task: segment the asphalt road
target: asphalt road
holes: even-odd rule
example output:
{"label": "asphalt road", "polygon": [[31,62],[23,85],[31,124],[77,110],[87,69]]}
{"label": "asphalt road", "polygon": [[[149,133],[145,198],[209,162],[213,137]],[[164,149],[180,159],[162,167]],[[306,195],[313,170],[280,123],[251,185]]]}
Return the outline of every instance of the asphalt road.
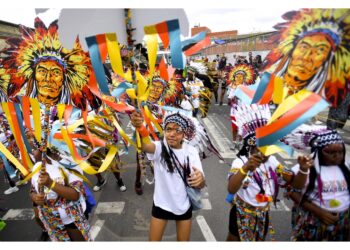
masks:
{"label": "asphalt road", "polygon": [[[131,149],[128,155],[123,155],[121,158],[124,163],[122,176],[127,188],[125,192],[120,192],[112,173],[106,173],[107,183],[100,192],[93,192],[98,204],[89,220],[92,227],[92,233],[96,241],[147,241],[153,194],[153,184],[144,183],[144,194],[140,196],[135,193],[134,188],[136,165],[135,151]],[[207,181],[207,187],[204,191],[205,195],[204,202],[206,208],[193,214],[193,228],[190,241],[226,241],[230,205],[225,201],[228,172],[235,153],[229,149],[232,144],[230,126],[229,109],[227,105],[220,106],[213,103],[208,116],[202,120],[207,128],[214,143],[224,156],[227,163],[221,162],[214,155],[202,161]],[[0,211],[0,217],[6,220],[7,226],[0,234],[0,241],[36,241],[42,232],[33,219],[33,214],[29,197],[29,184],[20,187],[20,191],[9,195],[4,195],[3,191],[8,187],[0,173],[0,208],[7,208],[7,211]],[[274,237],[276,241],[288,241],[291,233],[290,223],[291,219],[291,202],[280,196],[281,201],[276,208],[271,209],[272,220],[276,233]],[[176,241],[175,222],[169,222],[163,239],[163,241]],[[279,161],[290,167],[295,164],[295,159],[284,156],[278,156]],[[350,132],[339,131],[346,140],[350,142]],[[96,177],[88,177],[95,184]],[[347,145],[348,153],[350,147]]]}

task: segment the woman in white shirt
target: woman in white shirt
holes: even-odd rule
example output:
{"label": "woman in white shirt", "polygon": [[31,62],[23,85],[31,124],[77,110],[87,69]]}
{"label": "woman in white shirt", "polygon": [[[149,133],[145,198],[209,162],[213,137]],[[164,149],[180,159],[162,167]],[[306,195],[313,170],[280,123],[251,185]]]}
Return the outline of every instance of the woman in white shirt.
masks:
{"label": "woman in white shirt", "polygon": [[302,173],[305,177],[306,185],[303,190],[294,190],[290,194],[291,198],[295,201],[295,205],[292,224],[293,228],[293,234],[291,239],[297,241],[344,241],[349,240],[350,198],[350,172],[345,163],[345,148],[343,140],[337,132],[333,130],[324,130],[313,134],[313,136],[308,135],[311,140],[310,144],[311,148],[314,153],[314,162],[313,167],[306,171],[303,166],[297,165],[291,169],[296,173]]}
{"label": "woman in white shirt", "polygon": [[186,192],[186,187],[182,175],[186,176],[188,185],[198,189],[203,188],[205,184],[204,175],[199,155],[196,149],[184,142],[184,139],[190,140],[195,134],[194,126],[190,119],[178,113],[168,115],[164,120],[164,140],[152,142],[149,138],[149,134],[143,124],[143,118],[140,113],[134,112],[131,116],[131,121],[141,136],[142,146],[142,151],[146,152],[149,159],[153,161],[154,165],[155,188],[149,236],[149,241],[161,241],[168,220],[176,220],[177,241],[188,241],[190,238],[192,211],[192,207]]}

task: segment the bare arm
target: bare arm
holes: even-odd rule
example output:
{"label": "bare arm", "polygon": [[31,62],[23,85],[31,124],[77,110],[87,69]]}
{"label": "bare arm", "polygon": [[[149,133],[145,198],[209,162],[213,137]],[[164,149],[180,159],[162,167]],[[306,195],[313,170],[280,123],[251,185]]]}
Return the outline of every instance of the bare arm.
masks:
{"label": "bare arm", "polygon": [[154,154],[156,148],[154,143],[149,139],[149,133],[143,124],[143,118],[141,114],[135,111],[130,115],[132,125],[136,128],[140,135],[141,139],[141,149],[142,151],[147,153]]}
{"label": "bare arm", "polygon": [[240,188],[244,179],[249,171],[255,171],[256,168],[260,166],[260,165],[263,161],[265,157],[260,154],[253,154],[249,159],[247,163],[246,163],[242,166],[241,171],[239,171],[233,175],[229,178],[228,189],[229,193],[235,194]]}
{"label": "bare arm", "polygon": [[190,176],[187,180],[189,185],[195,188],[202,189],[205,185],[205,179],[203,173],[201,171],[194,167],[192,167],[193,169],[193,171]]}
{"label": "bare arm", "polygon": [[305,186],[308,176],[309,169],[314,165],[313,161],[310,157],[306,156],[300,156],[298,157],[299,169],[300,169],[293,179],[292,186],[297,189],[301,189]]}
{"label": "bare arm", "polygon": [[79,194],[74,188],[62,185],[57,183],[53,184],[53,180],[52,180],[47,172],[43,172],[45,173],[40,173],[38,180],[38,184],[41,185],[45,186],[49,188],[52,187],[51,189],[55,192],[61,197],[65,198],[65,199],[73,201],[77,201],[79,198]]}

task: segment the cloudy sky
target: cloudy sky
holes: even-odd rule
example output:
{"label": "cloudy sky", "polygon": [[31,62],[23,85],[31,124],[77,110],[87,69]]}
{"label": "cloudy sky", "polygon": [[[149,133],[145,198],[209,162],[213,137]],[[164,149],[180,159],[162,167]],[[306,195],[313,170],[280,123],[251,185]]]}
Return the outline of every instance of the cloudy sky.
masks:
{"label": "cloudy sky", "polygon": [[[257,0],[177,0],[173,1],[155,0],[129,0],[127,7],[134,8],[183,8],[187,14],[190,27],[195,25],[206,26],[213,32],[232,30],[238,30],[238,34],[243,34],[262,31],[272,31],[275,24],[283,21],[281,16],[288,11],[292,10],[296,10],[302,7],[321,7],[325,8],[336,7],[350,7],[350,1],[340,0],[328,0],[306,1],[314,3],[305,3],[305,0],[265,0],[263,1]],[[100,1],[86,0],[70,0],[50,1],[48,5],[45,0],[45,7],[51,7],[50,11],[39,14],[40,18],[47,24],[58,17],[60,8],[122,8],[120,1],[98,0]],[[19,0],[24,2],[20,4],[13,5],[13,1],[6,1],[8,6],[2,6],[0,14],[0,20],[2,20],[33,27],[33,23],[36,13],[34,7],[44,6],[40,4],[41,0],[36,0],[35,6],[29,1]],[[119,5],[115,3],[119,1]],[[23,8],[15,8],[19,6]]]}
{"label": "cloudy sky", "polygon": [[252,8],[230,9],[195,9],[193,8],[189,9],[185,8],[185,12],[186,12],[190,23],[190,27],[197,25],[204,26],[208,27],[212,32],[217,32],[231,30],[238,30],[238,34],[244,34],[254,32],[266,31],[270,31],[274,30],[273,27],[276,24],[283,21],[281,16],[285,13],[290,10],[295,10],[290,8],[282,8],[266,9],[257,8],[253,9]]}
{"label": "cloudy sky", "polygon": [[[281,16],[287,11],[292,9],[288,8],[277,8],[268,11],[259,9],[208,9],[184,8],[188,18],[191,27],[196,25],[207,26],[212,32],[216,32],[230,30],[238,30],[239,34],[242,34],[259,31],[271,31],[273,26],[274,25],[282,20]],[[34,18],[36,15],[35,9],[29,9],[10,9],[7,11],[1,11],[0,15],[0,19],[6,21],[14,23],[20,23],[27,26],[33,27]],[[40,18],[45,21],[50,22],[58,17],[60,8],[53,8],[46,12],[39,14]]]}

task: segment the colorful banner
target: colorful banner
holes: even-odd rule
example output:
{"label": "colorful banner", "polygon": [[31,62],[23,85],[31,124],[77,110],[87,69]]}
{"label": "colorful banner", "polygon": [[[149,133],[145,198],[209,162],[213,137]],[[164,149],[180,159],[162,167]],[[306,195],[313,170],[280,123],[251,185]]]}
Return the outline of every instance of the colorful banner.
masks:
{"label": "colorful banner", "polygon": [[86,37],[86,41],[87,43],[93,69],[94,72],[96,77],[99,88],[102,93],[106,95],[110,95],[110,92],[108,86],[107,80],[106,80],[104,67],[102,62],[102,58],[100,53],[99,46],[97,41],[96,36],[89,36],[91,37]]}
{"label": "colorful banner", "polygon": [[187,56],[190,56],[198,52],[202,49],[210,45],[211,44],[211,40],[210,37],[206,37],[205,39],[201,41],[189,48],[190,49],[185,50],[184,54]]}
{"label": "colorful banner", "polygon": [[236,89],[234,95],[235,96],[241,100],[241,102],[247,105],[251,105],[255,93],[258,85],[256,84],[252,85],[248,85],[250,86],[243,85],[239,85]]}
{"label": "colorful banner", "polygon": [[283,137],[300,125],[304,123],[310,119],[329,105],[322,97],[309,91],[305,90],[302,90],[297,93],[289,97],[281,104],[279,106],[271,118],[268,124],[256,130],[257,145],[261,147],[274,144]]}
{"label": "colorful banner", "polygon": [[264,72],[258,85],[258,87],[253,98],[252,103],[256,103],[261,105],[264,104],[269,104],[269,103],[272,99],[276,104],[280,104],[283,100],[286,95],[286,94],[283,90],[283,79],[279,78],[274,75],[267,72]]}

